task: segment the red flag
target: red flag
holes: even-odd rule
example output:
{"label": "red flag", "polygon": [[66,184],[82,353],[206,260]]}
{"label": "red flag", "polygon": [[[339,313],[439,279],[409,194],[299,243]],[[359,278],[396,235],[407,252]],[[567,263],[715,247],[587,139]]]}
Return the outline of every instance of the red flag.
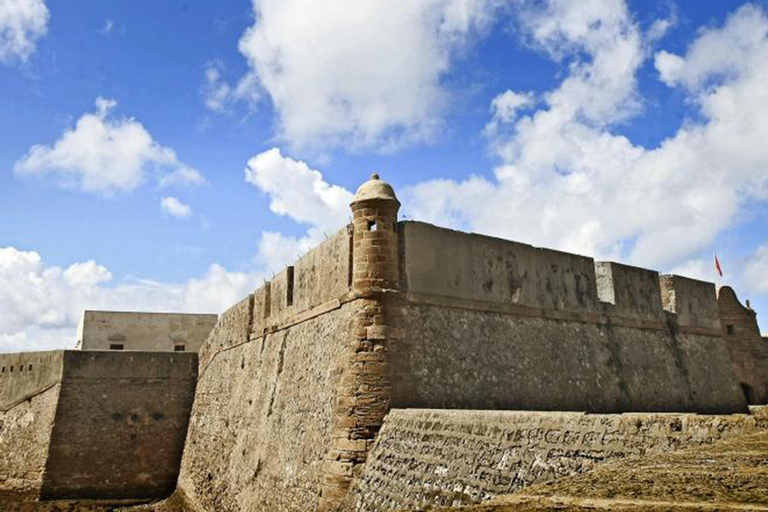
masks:
{"label": "red flag", "polygon": [[721,266],[718,258],[716,254],[715,255],[715,266],[716,270],[720,277],[723,277],[723,274]]}

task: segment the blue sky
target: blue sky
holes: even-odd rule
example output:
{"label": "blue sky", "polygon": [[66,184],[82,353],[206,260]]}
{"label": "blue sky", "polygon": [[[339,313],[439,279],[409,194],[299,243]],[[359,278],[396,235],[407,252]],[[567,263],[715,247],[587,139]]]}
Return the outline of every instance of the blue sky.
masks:
{"label": "blue sky", "polygon": [[717,252],[741,299],[750,298],[764,322],[768,315],[768,125],[757,113],[768,110],[768,2],[764,1],[456,0],[351,1],[267,0],[214,2],[0,1],[0,351],[73,345],[76,321],[83,308],[219,311],[347,220],[349,194],[376,169],[399,191],[408,217],[714,281],[712,254]]}

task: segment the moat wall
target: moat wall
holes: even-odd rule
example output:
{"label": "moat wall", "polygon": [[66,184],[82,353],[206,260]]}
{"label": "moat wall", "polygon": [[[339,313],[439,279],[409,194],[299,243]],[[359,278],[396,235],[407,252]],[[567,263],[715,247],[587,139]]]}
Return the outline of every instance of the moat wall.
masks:
{"label": "moat wall", "polygon": [[[46,353],[15,354],[0,356],[0,369],[7,367],[0,380],[0,395],[3,399],[0,436],[0,492],[38,496],[42,499],[72,498],[117,499],[160,497],[170,494],[175,487],[196,382],[197,358],[196,354],[58,351]],[[22,362],[25,373],[18,372]]]}
{"label": "moat wall", "polygon": [[711,416],[688,414],[597,414],[514,411],[459,411],[414,409],[406,410],[393,409],[388,415],[361,474],[354,482],[341,508],[345,511],[374,512],[393,510],[419,510],[429,506],[456,506],[477,503],[534,484],[586,471],[602,461],[651,453],[663,453],[680,448],[712,443],[719,439],[768,428],[768,420],[744,414]]}

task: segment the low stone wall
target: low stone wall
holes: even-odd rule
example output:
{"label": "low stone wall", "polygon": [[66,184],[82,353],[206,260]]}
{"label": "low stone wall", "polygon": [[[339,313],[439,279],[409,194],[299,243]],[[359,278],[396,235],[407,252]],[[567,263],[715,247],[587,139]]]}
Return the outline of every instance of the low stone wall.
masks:
{"label": "low stone wall", "polygon": [[65,351],[63,377],[41,491],[42,499],[82,498],[89,499],[118,499],[164,497],[173,492],[178,474],[190,412],[194,398],[197,369],[197,355],[192,353],[127,352],[99,352]]}
{"label": "low stone wall", "polygon": [[192,353],[89,351],[78,350],[4,355],[0,363],[7,368],[0,383],[0,448],[0,511],[8,508],[5,498],[12,494],[15,499],[60,499],[64,498],[119,499],[163,497],[172,493],[176,483],[195,387],[197,372],[197,355]]}
{"label": "low stone wall", "polygon": [[476,503],[534,484],[586,471],[601,461],[649,453],[663,453],[680,448],[712,443],[719,439],[768,428],[768,418],[743,414],[716,416],[688,414],[644,414],[640,413],[597,415],[578,413],[509,411],[463,411],[412,409],[394,409],[388,414],[367,462],[342,504],[342,510],[364,512],[408,509],[419,510],[431,505],[454,506]]}

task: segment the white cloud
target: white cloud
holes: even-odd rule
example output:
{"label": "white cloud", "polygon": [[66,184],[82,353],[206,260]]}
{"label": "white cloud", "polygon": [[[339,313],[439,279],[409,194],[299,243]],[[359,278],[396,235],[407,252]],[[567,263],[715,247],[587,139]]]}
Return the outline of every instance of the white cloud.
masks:
{"label": "white cloud", "polygon": [[206,106],[209,110],[220,113],[227,111],[235,104],[239,102],[244,102],[250,110],[255,110],[260,98],[260,93],[256,76],[251,71],[243,76],[234,87],[229,85],[223,77],[224,67],[220,61],[212,61],[205,68],[205,83],[202,91]]}
{"label": "white cloud", "polygon": [[533,93],[518,93],[511,90],[507,90],[494,98],[491,102],[491,107],[492,119],[486,126],[484,132],[487,135],[492,137],[497,135],[500,125],[511,123],[516,119],[519,110],[533,106],[535,102],[535,97]]}
{"label": "white cloud", "polygon": [[22,251],[12,247],[0,248],[0,352],[71,347],[75,344],[75,332],[78,321],[84,309],[100,309],[220,313],[255,289],[262,275],[255,272],[229,272],[219,265],[213,264],[204,276],[181,283],[161,283],[150,281],[134,281],[115,284],[108,269],[91,261],[76,263],[66,268],[46,265],[38,253],[31,251]]}
{"label": "white cloud", "polygon": [[105,22],[100,31],[103,35],[107,35],[111,33],[113,31],[114,27],[114,21],[110,18],[106,18]]}
{"label": "white cloud", "polygon": [[328,184],[319,171],[311,169],[305,162],[291,159],[282,155],[279,149],[273,148],[251,158],[245,171],[245,180],[270,196],[270,208],[275,214],[287,216],[308,227],[306,235],[301,238],[288,237],[274,232],[266,232],[262,234],[259,253],[268,268],[275,270],[288,263],[317,244],[325,234],[329,235],[334,233],[349,222],[350,212],[349,205],[353,198],[353,194],[342,187]]}
{"label": "white cloud", "polygon": [[116,104],[115,100],[100,98],[96,99],[96,112],[82,115],[74,128],[64,132],[61,138],[51,146],[38,144],[30,148],[27,154],[15,164],[14,171],[18,176],[29,175],[52,175],[61,186],[107,195],[135,189],[152,177],[162,186],[173,183],[198,184],[205,182],[202,175],[196,170],[180,161],[172,149],[158,144],[142,124],[132,118],[114,118],[110,115]]}
{"label": "white cloud", "polygon": [[161,210],[165,213],[177,218],[186,218],[192,215],[192,209],[188,204],[183,203],[173,196],[166,196],[161,199],[160,204]]}
{"label": "white cloud", "polygon": [[[466,48],[473,36],[491,23],[498,0],[375,0],[364,2],[345,0],[314,1],[310,0],[254,0],[255,24],[246,31],[240,41],[240,49],[251,67],[250,73],[270,98],[279,119],[279,137],[293,147],[325,151],[335,148],[393,150],[405,145],[430,140],[440,128],[440,115],[446,104],[447,94],[441,80],[457,54]],[[213,86],[209,107],[223,108],[219,96],[228,98],[229,90]],[[218,85],[218,75],[213,74],[208,81]]]}
{"label": "white cloud", "polygon": [[37,41],[46,34],[50,14],[43,0],[0,0],[0,63],[9,64],[17,61],[25,62],[35,50]]}
{"label": "white cloud", "polygon": [[743,281],[746,289],[760,293],[768,293],[768,244],[764,244],[757,248],[755,252],[748,257],[744,269]]}
{"label": "white cloud", "polygon": [[419,184],[402,192],[410,216],[453,226],[601,257],[623,259],[645,266],[673,267],[710,246],[716,234],[735,223],[740,208],[748,201],[768,197],[768,102],[768,21],[762,9],[747,5],[728,18],[723,27],[703,30],[683,56],[660,52],[655,60],[662,77],[670,86],[682,86],[691,104],[700,108],[700,118],[686,121],[675,134],[654,148],[641,148],[614,130],[643,107],[636,85],[636,72],[650,53],[647,41],[621,0],[593,0],[585,3],[553,0],[542,6],[527,7],[519,12],[519,22],[531,46],[542,50],[555,59],[569,58],[568,73],[558,86],[542,95],[542,105],[532,113],[518,117],[513,126],[490,141],[502,161],[491,180],[476,176],[463,181],[438,180]]}

